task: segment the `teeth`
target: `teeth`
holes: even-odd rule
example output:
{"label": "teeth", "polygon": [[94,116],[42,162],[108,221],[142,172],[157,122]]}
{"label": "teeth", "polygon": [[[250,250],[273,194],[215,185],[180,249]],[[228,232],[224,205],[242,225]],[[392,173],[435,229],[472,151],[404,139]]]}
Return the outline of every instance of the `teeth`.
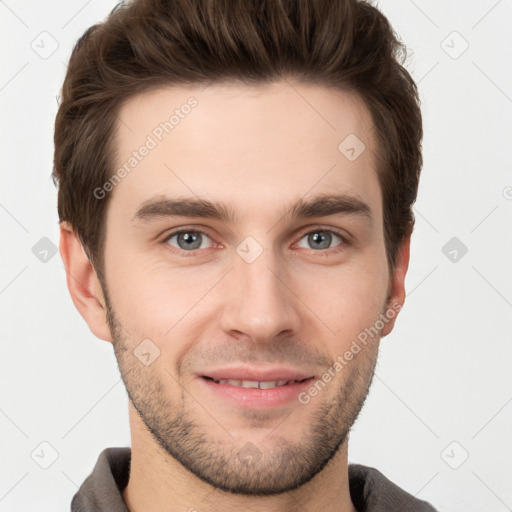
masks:
{"label": "teeth", "polygon": [[282,380],[274,381],[254,381],[246,380],[224,379],[216,380],[214,379],[215,382],[221,384],[228,384],[234,386],[247,388],[251,389],[255,389],[257,388],[262,389],[266,389],[278,387],[293,383],[298,381],[291,380],[293,381]]}
{"label": "teeth", "polygon": [[259,382],[257,381],[251,381],[245,380],[241,382],[241,386],[245,388],[258,388],[259,386]]}
{"label": "teeth", "polygon": [[277,386],[281,386],[284,384],[279,384],[279,382],[284,382],[285,383],[288,381],[278,381],[278,382],[274,381],[266,381],[259,383],[259,388],[262,389],[264,389],[273,388]]}

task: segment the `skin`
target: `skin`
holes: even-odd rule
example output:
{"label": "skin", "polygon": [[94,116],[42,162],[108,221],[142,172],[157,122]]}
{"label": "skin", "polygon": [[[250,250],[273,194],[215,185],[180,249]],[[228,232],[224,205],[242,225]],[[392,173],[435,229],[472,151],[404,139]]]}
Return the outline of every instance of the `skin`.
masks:
{"label": "skin", "polygon": [[[380,338],[393,330],[396,314],[307,405],[295,400],[270,410],[240,408],[209,391],[198,374],[234,362],[265,368],[285,365],[309,372],[318,379],[367,327],[374,326],[381,313],[405,300],[404,282],[409,260],[410,237],[401,245],[394,273],[389,275],[385,251],[381,193],[375,168],[373,126],[369,112],[356,94],[283,81],[263,86],[241,86],[230,83],[201,88],[165,88],[139,95],[124,104],[119,114],[117,166],[121,166],[163,119],[193,96],[199,104],[112,190],[106,218],[105,283],[100,283],[69,223],[62,223],[60,251],[67,271],[67,281],[73,302],[96,336],[112,343],[128,393],[132,450],[131,475],[123,496],[131,512],[212,511],[216,510],[356,512],[349,493],[347,457],[348,433],[363,404],[373,376]],[[168,217],[133,223],[132,217],[145,200],[162,196],[204,198],[227,205],[238,215],[233,223],[207,218]],[[373,221],[354,215],[331,215],[296,220],[284,215],[295,200],[334,193],[355,195],[370,207]],[[207,233],[191,258],[170,231],[182,227]],[[351,162],[337,148],[348,134],[357,134],[367,149]],[[235,251],[248,235],[254,238],[264,251],[250,264]],[[143,365],[133,352],[147,338],[161,351],[150,365]],[[335,231],[326,248],[314,246],[307,234]],[[253,459],[244,456],[250,447]]]}

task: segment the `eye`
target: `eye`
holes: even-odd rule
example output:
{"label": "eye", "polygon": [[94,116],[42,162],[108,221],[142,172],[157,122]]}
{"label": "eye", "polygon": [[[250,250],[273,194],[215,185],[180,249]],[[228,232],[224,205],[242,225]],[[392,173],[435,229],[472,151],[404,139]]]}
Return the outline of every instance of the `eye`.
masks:
{"label": "eye", "polygon": [[164,242],[177,249],[188,252],[211,247],[208,243],[207,240],[211,241],[210,237],[201,231],[189,229],[191,230],[182,230],[171,233],[164,241]]}
{"label": "eye", "polygon": [[[302,237],[298,244],[299,247],[307,248],[311,248],[314,250],[319,250],[330,249],[332,242],[338,239],[341,243],[337,243],[338,249],[336,250],[341,250],[348,242],[344,237],[331,230],[318,229],[311,231]],[[308,246],[304,247],[300,242],[305,239]],[[341,244],[342,248],[339,248]]]}
{"label": "eye", "polygon": [[[169,234],[163,241],[169,248],[173,252],[187,256],[192,256],[197,255],[196,251],[213,247],[214,243],[210,237],[205,232],[194,229],[180,229]],[[343,250],[349,243],[346,237],[330,229],[316,229],[305,234],[296,245],[299,247],[309,249],[316,251],[324,251],[328,249],[335,249],[331,252],[335,252]],[[339,242],[334,247],[331,245],[337,241]]]}

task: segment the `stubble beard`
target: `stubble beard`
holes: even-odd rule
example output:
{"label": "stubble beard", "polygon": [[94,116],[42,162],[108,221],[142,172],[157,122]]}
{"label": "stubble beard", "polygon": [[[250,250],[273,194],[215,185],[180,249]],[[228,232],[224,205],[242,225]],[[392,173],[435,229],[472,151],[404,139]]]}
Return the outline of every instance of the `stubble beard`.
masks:
{"label": "stubble beard", "polygon": [[[293,411],[272,433],[270,447],[256,446],[250,442],[251,430],[242,439],[231,436],[221,428],[222,418],[215,418],[215,411],[210,411],[211,426],[202,425],[194,416],[194,410],[204,411],[197,398],[192,396],[171,374],[145,366],[135,357],[133,350],[136,345],[125,336],[105,293],[107,318],[112,334],[114,349],[121,375],[131,402],[156,443],[185,468],[203,481],[218,489],[238,495],[254,496],[275,495],[296,489],[309,481],[322,470],[335,455],[345,441],[364,404],[372,383],[378,351],[378,343],[373,347],[367,346],[342,370],[343,378],[335,379],[309,403],[297,407],[314,407],[316,411],[300,442],[291,442],[286,435],[286,425],[293,424]],[[255,428],[261,418],[258,411],[252,411],[251,428]],[[167,391],[172,388],[178,389],[180,398],[170,399]],[[338,387],[337,393],[333,395],[330,388],[335,383]],[[210,432],[218,430],[221,434],[216,436]]]}

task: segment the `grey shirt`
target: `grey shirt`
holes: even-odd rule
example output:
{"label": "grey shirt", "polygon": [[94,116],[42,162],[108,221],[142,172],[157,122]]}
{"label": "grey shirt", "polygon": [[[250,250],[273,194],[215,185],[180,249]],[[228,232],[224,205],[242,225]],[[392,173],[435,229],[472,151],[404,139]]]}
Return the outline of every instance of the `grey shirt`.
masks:
{"label": "grey shirt", "polygon": [[[131,457],[131,447],[111,447],[103,450],[92,472],[86,479],[71,501],[71,512],[129,512],[122,497],[122,492],[128,483]],[[349,464],[349,485],[352,502],[359,512],[437,512],[430,504],[411,495],[390,481],[380,472],[373,468],[357,464]]]}

